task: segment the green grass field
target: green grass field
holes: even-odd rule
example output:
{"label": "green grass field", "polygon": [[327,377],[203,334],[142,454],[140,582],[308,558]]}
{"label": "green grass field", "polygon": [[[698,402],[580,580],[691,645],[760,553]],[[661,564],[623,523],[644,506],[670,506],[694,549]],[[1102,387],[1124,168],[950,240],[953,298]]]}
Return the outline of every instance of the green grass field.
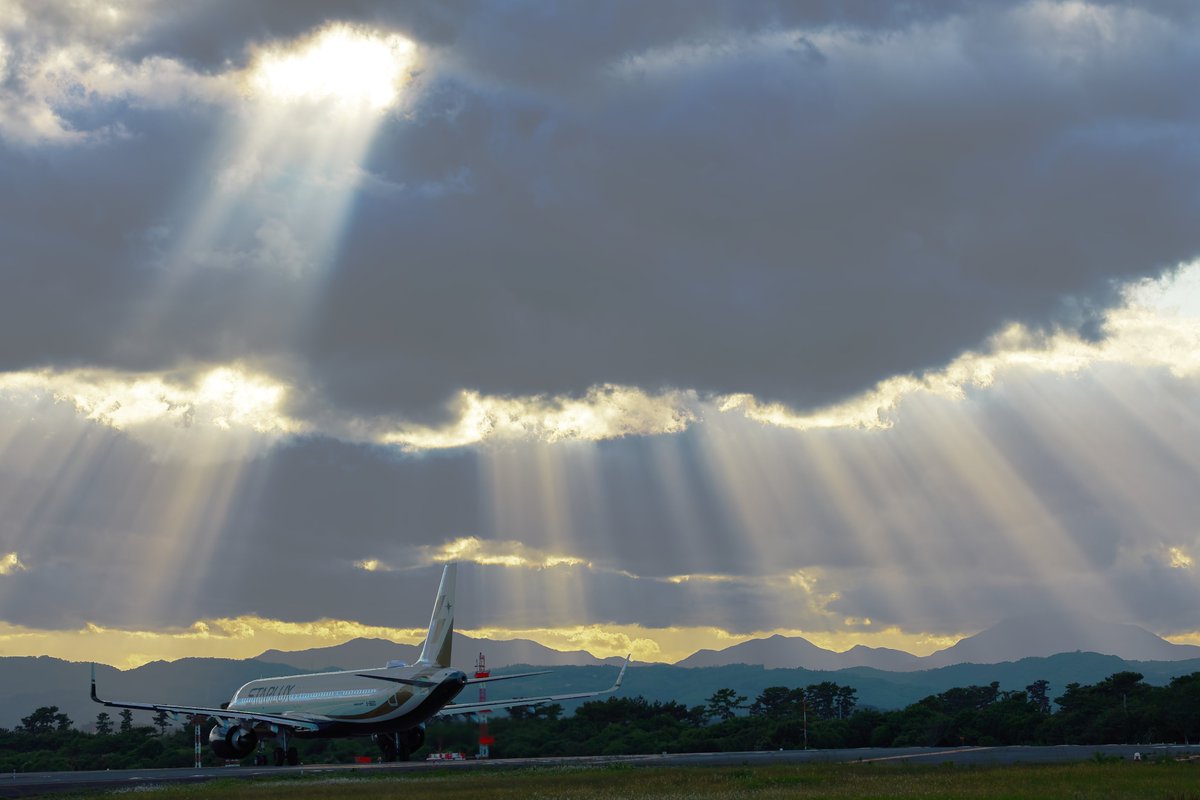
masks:
{"label": "green grass field", "polygon": [[632,800],[647,798],[994,798],[1153,798],[1157,800],[1200,800],[1200,764],[1171,762],[1121,762],[997,767],[920,767],[849,764],[766,767],[698,767],[676,768],[643,767],[547,768],[495,771],[445,772],[366,777],[230,780],[163,789],[138,789],[138,799],[219,797],[264,800],[368,800],[403,797],[407,800],[556,800],[560,798],[614,798]]}

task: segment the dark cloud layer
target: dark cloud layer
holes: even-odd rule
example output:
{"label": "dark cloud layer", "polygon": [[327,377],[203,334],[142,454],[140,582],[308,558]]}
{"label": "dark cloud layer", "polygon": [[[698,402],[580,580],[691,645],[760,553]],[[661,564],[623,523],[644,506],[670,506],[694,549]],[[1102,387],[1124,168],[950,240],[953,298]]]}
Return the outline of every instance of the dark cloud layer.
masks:
{"label": "dark cloud layer", "polygon": [[[494,394],[580,393],[601,382],[746,393],[805,407],[845,397],[889,375],[939,366],[1011,321],[1095,331],[1095,311],[1112,302],[1119,281],[1159,272],[1197,254],[1197,101],[1186,77],[1198,67],[1191,18],[1174,6],[1094,6],[1074,20],[1054,5],[905,4],[904,11],[849,4],[832,11],[763,4],[517,6],[414,4],[399,12],[365,4],[174,7],[112,45],[126,59],[172,58],[218,74],[256,41],[294,37],[330,18],[393,26],[416,38],[426,55],[408,113],[383,125],[365,168],[401,190],[360,195],[315,307],[290,275],[233,276],[218,269],[189,278],[189,291],[163,297],[143,243],[148,230],[179,236],[196,167],[212,164],[218,106],[141,108],[96,100],[77,129],[120,124],[129,135],[76,149],[7,147],[0,160],[4,181],[3,274],[22,288],[0,298],[4,366],[87,362],[141,369],[254,357],[256,349],[291,353],[316,404],[425,419],[462,387]],[[158,325],[130,347],[127,318],[144,303],[160,308]],[[49,7],[42,22],[61,38],[86,37]]]}

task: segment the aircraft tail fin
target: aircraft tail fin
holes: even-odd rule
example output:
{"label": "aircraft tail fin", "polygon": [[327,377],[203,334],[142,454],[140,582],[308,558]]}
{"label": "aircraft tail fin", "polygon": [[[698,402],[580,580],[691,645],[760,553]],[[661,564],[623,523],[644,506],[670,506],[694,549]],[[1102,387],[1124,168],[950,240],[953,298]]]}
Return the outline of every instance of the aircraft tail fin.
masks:
{"label": "aircraft tail fin", "polygon": [[457,564],[452,562],[445,565],[433,610],[426,639],[418,663],[422,665],[446,667],[450,667],[453,626],[453,612]]}

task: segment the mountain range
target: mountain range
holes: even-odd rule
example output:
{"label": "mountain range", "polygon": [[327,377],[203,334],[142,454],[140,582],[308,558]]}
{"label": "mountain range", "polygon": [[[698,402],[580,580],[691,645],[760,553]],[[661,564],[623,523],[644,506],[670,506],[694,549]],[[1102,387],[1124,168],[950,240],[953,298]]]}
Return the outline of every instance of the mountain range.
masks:
{"label": "mountain range", "polygon": [[[254,658],[260,661],[287,664],[309,672],[327,669],[352,669],[375,665],[380,667],[393,659],[413,664],[420,656],[421,645],[407,645],[380,639],[359,638],[339,645],[298,651],[267,650]],[[452,643],[456,666],[469,670],[476,663],[474,654],[485,653],[487,665],[491,668],[500,668],[516,664],[547,666],[619,664],[625,660],[620,657],[598,658],[583,650],[558,651],[528,640],[499,640],[477,639],[455,631]]]}
{"label": "mountain range", "polygon": [[1173,644],[1136,625],[1106,622],[1084,615],[1040,614],[1007,619],[953,645],[923,657],[892,649],[856,646],[844,652],[823,649],[800,637],[775,636],[747,641],[718,651],[701,650],[678,662],[677,667],[708,667],[740,663],[761,665],[770,668],[801,668],[827,670],[866,667],[895,672],[932,669],[962,663],[992,664],[1077,651],[1104,654],[1132,661],[1178,661],[1200,657],[1200,646]]}
{"label": "mountain range", "polygon": [[[1050,681],[1052,693],[1060,693],[1068,682],[1093,683],[1123,669],[1141,672],[1149,683],[1164,684],[1173,677],[1200,671],[1200,647],[1172,644],[1137,626],[1045,615],[1007,620],[924,658],[885,648],[856,647],[842,653],[822,649],[799,637],[776,636],[748,641],[719,651],[701,650],[675,664],[640,664],[628,674],[621,695],[701,705],[716,689],[729,687],[751,698],[768,686],[801,686],[827,680],[856,687],[860,704],[893,709],[952,687],[1000,681],[1002,690],[1021,689],[1038,678]],[[228,699],[234,689],[249,680],[311,671],[384,665],[390,660],[415,661],[420,647],[375,639],[357,639],[337,646],[297,651],[269,650],[250,660],[191,658],[170,662],[154,662],[127,671],[97,664],[99,694],[109,699],[168,702],[212,706]],[[573,692],[608,685],[621,658],[600,659],[585,651],[560,652],[526,640],[492,641],[454,634],[455,665],[472,672],[477,653],[485,652],[489,668],[496,672],[519,671],[520,664],[556,667],[549,675],[496,684],[489,694],[494,699],[519,695]],[[0,727],[15,727],[21,718],[41,706],[55,705],[82,726],[94,719],[99,708],[88,699],[88,665],[47,657],[0,657]]]}

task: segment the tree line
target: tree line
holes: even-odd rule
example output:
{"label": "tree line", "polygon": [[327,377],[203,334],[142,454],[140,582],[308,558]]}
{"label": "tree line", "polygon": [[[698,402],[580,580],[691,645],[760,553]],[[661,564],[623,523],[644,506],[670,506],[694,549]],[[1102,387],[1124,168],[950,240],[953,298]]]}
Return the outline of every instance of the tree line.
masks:
{"label": "tree line", "polygon": [[[1068,684],[1060,696],[1050,699],[1048,681],[1037,680],[1022,691],[1002,691],[997,683],[953,688],[892,711],[858,707],[855,689],[828,681],[801,688],[767,687],[752,701],[730,688],[717,689],[704,705],[687,707],[675,702],[650,702],[642,698],[613,698],[585,703],[569,718],[554,705],[491,720],[489,729],[497,741],[490,749],[493,757],[739,751],[773,749],[935,746],[985,746],[1175,742],[1192,744],[1200,740],[1200,672],[1172,679],[1167,687],[1150,686],[1138,672],[1119,672],[1093,685]],[[429,725],[426,741],[447,750],[473,751],[474,731],[470,723],[443,721]]]}
{"label": "tree line", "polygon": [[[570,716],[557,704],[490,714],[491,756],[506,758],[675,752],[721,752],[775,749],[978,745],[982,746],[1175,742],[1192,744],[1200,740],[1200,672],[1174,678],[1167,686],[1150,686],[1138,672],[1119,672],[1093,685],[1068,684],[1060,696],[1050,699],[1048,681],[1037,680],[1022,691],[1001,691],[998,683],[954,688],[893,711],[858,707],[855,688],[828,681],[803,687],[768,686],[752,701],[732,688],[718,689],[703,706],[621,697],[584,703]],[[134,726],[131,711],[122,711],[115,722],[106,711],[97,715],[94,734],[77,731],[68,717],[52,705],[34,710],[14,731],[0,730],[0,772],[192,766],[194,757],[194,729],[172,729],[166,714],[157,715],[154,727]],[[427,727],[426,746],[413,755],[418,759],[433,751],[476,752],[478,722],[452,719],[434,721]],[[376,754],[369,739],[297,741],[302,762],[345,762]],[[207,729],[203,731],[202,759],[207,766],[220,763],[206,745]]]}

